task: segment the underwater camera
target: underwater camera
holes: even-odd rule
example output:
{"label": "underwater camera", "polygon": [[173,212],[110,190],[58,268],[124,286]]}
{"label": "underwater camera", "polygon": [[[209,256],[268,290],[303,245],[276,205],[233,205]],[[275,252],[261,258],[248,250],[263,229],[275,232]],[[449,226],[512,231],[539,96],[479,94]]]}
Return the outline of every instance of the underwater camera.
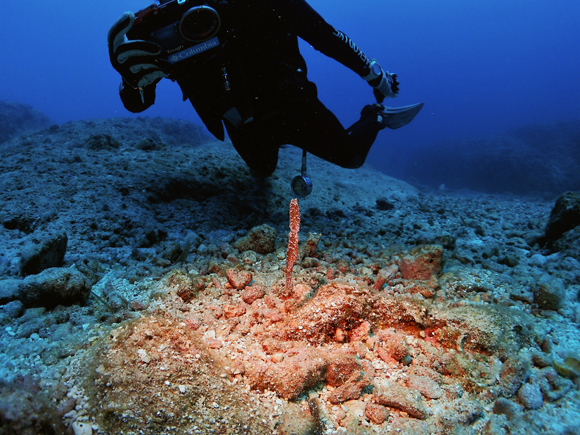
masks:
{"label": "underwater camera", "polygon": [[220,45],[217,35],[221,25],[220,14],[206,2],[195,0],[161,0],[159,5],[154,4],[136,13],[134,25],[126,35],[130,40],[146,40],[157,44],[162,48],[159,58],[167,61],[172,64],[185,60],[205,52]]}

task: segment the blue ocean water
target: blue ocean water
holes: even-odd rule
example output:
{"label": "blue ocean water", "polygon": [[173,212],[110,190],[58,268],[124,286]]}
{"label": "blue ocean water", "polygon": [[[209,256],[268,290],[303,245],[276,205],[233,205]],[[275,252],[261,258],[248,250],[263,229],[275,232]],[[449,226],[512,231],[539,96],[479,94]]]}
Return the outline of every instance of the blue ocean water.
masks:
{"label": "blue ocean water", "polygon": [[[410,161],[421,152],[449,139],[499,134],[507,130],[531,124],[580,119],[580,3],[576,0],[481,0],[468,1],[383,0],[349,1],[311,0],[311,4],[330,23],[350,36],[366,54],[379,60],[384,68],[399,75],[401,86],[400,97],[388,103],[396,106],[425,101],[424,110],[410,125],[400,130],[382,132],[371,152],[369,162],[387,172],[395,170],[397,162]],[[109,64],[106,45],[106,35],[110,25],[125,10],[137,11],[151,2],[136,0],[104,0],[97,2],[28,0],[24,2],[3,2],[0,20],[0,99],[24,102],[44,112],[57,122],[100,117],[133,116],[124,109],[118,97],[119,76]],[[317,83],[321,100],[348,126],[357,119],[361,108],[373,100],[371,89],[357,75],[303,43],[302,52],[308,63],[310,79]],[[182,101],[177,85],[166,80],[158,88],[156,105],[143,114],[199,121],[190,104]]]}

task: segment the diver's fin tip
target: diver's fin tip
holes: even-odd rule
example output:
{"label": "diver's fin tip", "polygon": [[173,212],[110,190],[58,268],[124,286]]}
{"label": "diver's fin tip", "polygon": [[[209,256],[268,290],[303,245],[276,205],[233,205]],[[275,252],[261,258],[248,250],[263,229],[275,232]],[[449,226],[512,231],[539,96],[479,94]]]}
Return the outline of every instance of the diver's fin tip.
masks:
{"label": "diver's fin tip", "polygon": [[384,109],[381,113],[382,119],[383,117],[382,124],[386,127],[393,129],[397,129],[406,125],[411,122],[421,109],[425,103],[418,103],[401,107],[384,107]]}

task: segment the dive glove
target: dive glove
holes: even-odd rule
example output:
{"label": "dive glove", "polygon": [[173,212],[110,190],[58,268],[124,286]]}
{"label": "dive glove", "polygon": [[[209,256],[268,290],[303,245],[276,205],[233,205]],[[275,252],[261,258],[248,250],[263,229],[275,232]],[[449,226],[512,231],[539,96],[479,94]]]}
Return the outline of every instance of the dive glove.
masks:
{"label": "dive glove", "polygon": [[383,103],[384,98],[397,97],[399,92],[399,83],[397,79],[397,74],[392,74],[387,71],[384,71],[380,66],[377,61],[373,60],[372,61],[369,67],[369,74],[363,77],[374,89],[374,94],[378,103]]}
{"label": "dive glove", "polygon": [[144,40],[127,40],[126,35],[132,27],[135,21],[135,16],[133,12],[125,12],[111,27],[108,33],[108,45],[110,60],[112,65],[121,75],[123,79],[127,84],[136,89],[142,89],[148,85],[157,83],[161,79],[169,76],[163,71],[159,61],[156,56],[160,54],[161,50],[160,45]]}

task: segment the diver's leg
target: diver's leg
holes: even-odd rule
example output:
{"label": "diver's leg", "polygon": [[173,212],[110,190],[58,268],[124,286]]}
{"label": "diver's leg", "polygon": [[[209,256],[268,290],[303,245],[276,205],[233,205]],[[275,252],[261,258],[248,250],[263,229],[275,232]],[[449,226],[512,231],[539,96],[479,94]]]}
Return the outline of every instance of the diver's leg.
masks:
{"label": "diver's leg", "polygon": [[377,120],[377,110],[374,105],[365,106],[361,114],[361,118],[346,131],[335,115],[317,99],[310,99],[291,109],[287,114],[288,118],[294,118],[296,124],[304,127],[295,129],[289,142],[320,158],[345,168],[357,168],[363,165],[369,151],[377,136],[378,132],[384,128]]}
{"label": "diver's leg", "polygon": [[277,167],[279,147],[283,144],[291,144],[297,146],[318,157],[344,168],[358,168],[363,165],[370,149],[383,125],[377,121],[377,105],[366,106],[361,113],[361,118],[346,131],[335,115],[315,97],[299,103],[288,104],[281,109],[281,113],[265,121],[255,120],[237,129],[225,122],[231,140],[236,150],[256,176],[269,177]]}
{"label": "diver's leg", "polygon": [[239,128],[235,128],[227,123],[226,126],[228,133],[234,147],[240,156],[248,166],[254,175],[258,177],[267,177],[271,175],[276,168],[278,160],[278,154],[280,145],[276,144],[273,134],[269,133],[270,129],[268,126],[258,122],[251,122]]}

